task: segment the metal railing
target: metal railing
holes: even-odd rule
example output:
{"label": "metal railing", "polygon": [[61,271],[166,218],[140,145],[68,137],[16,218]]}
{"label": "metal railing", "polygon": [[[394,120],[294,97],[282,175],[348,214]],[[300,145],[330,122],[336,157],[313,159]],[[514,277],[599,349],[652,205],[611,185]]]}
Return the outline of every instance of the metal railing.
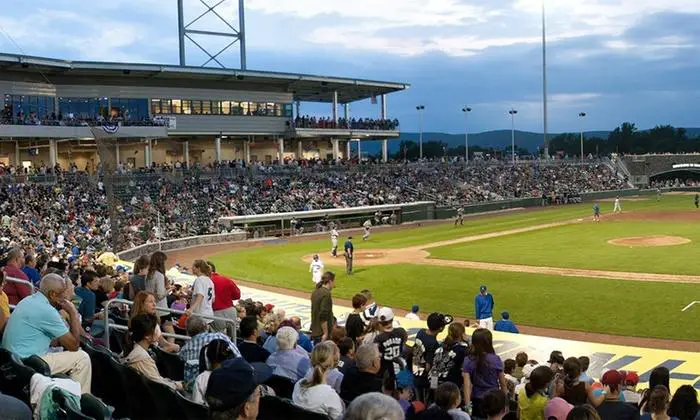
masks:
{"label": "metal railing", "polygon": [[[106,348],[110,348],[110,328],[113,328],[122,331],[128,330],[128,327],[116,324],[110,326],[109,312],[109,308],[115,304],[124,304],[128,306],[133,305],[133,301],[115,298],[108,301],[107,302],[103,309],[104,321],[104,334],[103,338]],[[236,322],[232,319],[206,315],[196,314],[196,315],[208,320],[221,321],[228,325],[227,329],[228,335],[235,344],[236,340]],[[167,312],[173,314],[185,314],[185,311],[161,307],[156,307],[156,311]],[[162,333],[163,336],[177,339],[190,340],[192,337],[176,334],[166,333]]]}

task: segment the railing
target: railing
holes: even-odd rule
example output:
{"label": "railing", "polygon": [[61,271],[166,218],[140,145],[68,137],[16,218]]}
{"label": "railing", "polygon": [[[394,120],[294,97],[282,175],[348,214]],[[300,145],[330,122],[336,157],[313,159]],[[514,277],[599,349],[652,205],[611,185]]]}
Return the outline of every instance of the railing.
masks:
{"label": "railing", "polygon": [[[128,306],[133,305],[133,301],[115,298],[108,301],[107,302],[103,310],[104,322],[104,333],[103,338],[106,348],[110,348],[110,328],[122,331],[128,330],[128,327],[116,324],[110,326],[109,309],[113,304],[124,304]],[[230,326],[227,330],[229,336],[234,343],[236,342],[236,324],[235,320],[220,317],[196,314],[204,319],[224,322]],[[158,311],[171,313],[172,314],[185,314],[185,311],[176,310],[171,308],[155,307]],[[192,337],[176,334],[166,333],[162,333],[163,336],[171,338],[186,340],[190,340]]]}

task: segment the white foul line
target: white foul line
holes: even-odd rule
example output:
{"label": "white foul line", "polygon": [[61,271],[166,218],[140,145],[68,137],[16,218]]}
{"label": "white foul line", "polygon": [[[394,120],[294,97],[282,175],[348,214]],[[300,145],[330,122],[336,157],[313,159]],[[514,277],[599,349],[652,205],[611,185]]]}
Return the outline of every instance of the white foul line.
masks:
{"label": "white foul line", "polygon": [[700,304],[700,301],[692,301],[692,302],[688,304],[685,308],[682,309],[682,313],[683,312],[687,310],[693,306],[695,304]]}

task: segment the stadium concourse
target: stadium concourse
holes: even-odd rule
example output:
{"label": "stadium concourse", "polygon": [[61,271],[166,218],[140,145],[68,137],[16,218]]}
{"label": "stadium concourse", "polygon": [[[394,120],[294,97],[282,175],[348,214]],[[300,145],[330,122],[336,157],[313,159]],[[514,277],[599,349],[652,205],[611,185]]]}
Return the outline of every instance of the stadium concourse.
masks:
{"label": "stadium concourse", "polygon": [[[603,419],[618,419],[617,406],[633,413],[652,411],[662,384],[676,392],[669,411],[675,415],[698,400],[692,386],[677,386],[682,378],[668,371],[682,363],[697,365],[697,354],[610,346],[480,330],[439,312],[411,320],[398,316],[369,290],[358,290],[349,307],[330,303],[334,279],[326,274],[310,300],[244,287],[216,272],[203,249],[188,250],[191,261],[157,251],[126,263],[106,248],[112,239],[101,180],[77,173],[59,173],[53,184],[9,183],[2,188],[2,216],[4,264],[0,327],[3,336],[0,354],[0,396],[3,410],[22,412],[81,412],[91,418],[123,418],[220,418],[240,414],[240,418],[342,418],[356,406],[381,394],[408,419],[470,412],[474,419],[502,415],[544,419],[546,413],[588,403],[595,406]],[[470,166],[428,162],[392,165],[304,164],[293,162],[285,167],[232,165],[184,170],[180,179],[159,171],[126,175],[115,185],[128,247],[161,238],[220,232],[217,217],[228,214],[247,214],[416,201],[428,198],[449,206],[519,197],[554,197],[554,202],[574,201],[580,192],[614,190],[624,185],[605,164],[578,165],[525,163],[515,166],[494,162]],[[639,371],[620,371],[634,359]]]}

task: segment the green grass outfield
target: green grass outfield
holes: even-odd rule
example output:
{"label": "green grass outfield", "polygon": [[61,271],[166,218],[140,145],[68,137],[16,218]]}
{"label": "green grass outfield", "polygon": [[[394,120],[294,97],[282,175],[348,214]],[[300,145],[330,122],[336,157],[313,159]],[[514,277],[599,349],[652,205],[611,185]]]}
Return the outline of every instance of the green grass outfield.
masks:
{"label": "green grass outfield", "polygon": [[[362,288],[371,288],[380,304],[403,308],[419,303],[423,312],[439,311],[473,318],[473,300],[480,284],[487,284],[495,297],[496,311],[509,310],[516,324],[647,337],[692,340],[700,340],[697,306],[686,312],[679,311],[691,300],[700,300],[700,285],[625,281],[504,272],[406,264],[367,267],[357,266],[353,276],[346,276],[340,269],[334,295],[348,299]],[[600,235],[615,231],[614,237],[654,234],[657,228],[665,234],[676,234],[700,241],[700,229],[685,223],[687,230],[677,231],[667,223],[622,222],[605,229],[605,220],[598,225],[587,222],[581,225],[565,226],[469,243],[430,249],[433,256],[472,260],[476,254],[484,261],[524,263],[514,251],[527,252],[532,258],[527,264],[595,268],[610,268],[619,270],[699,274],[692,267],[698,267],[697,253],[678,251],[687,245],[651,249],[668,251],[655,263],[623,247],[614,247],[601,242],[612,249],[603,254],[596,250],[592,232],[599,230]],[[271,245],[215,255],[212,259],[220,272],[245,280],[304,291],[312,291],[311,275],[301,256],[321,251],[323,260],[329,258],[330,240],[324,239],[300,243]],[[355,241],[356,249],[399,248],[478,234],[579,218],[590,218],[591,203],[530,212],[511,213],[476,219],[467,218],[463,228],[454,228],[450,222],[408,230],[397,230],[373,233],[370,242]],[[693,198],[665,196],[659,204],[655,200],[623,203],[625,211],[689,210]],[[530,235],[545,235],[549,244],[531,244]],[[612,203],[603,202],[603,215],[612,210]],[[468,247],[468,257],[462,257],[460,249]]]}

